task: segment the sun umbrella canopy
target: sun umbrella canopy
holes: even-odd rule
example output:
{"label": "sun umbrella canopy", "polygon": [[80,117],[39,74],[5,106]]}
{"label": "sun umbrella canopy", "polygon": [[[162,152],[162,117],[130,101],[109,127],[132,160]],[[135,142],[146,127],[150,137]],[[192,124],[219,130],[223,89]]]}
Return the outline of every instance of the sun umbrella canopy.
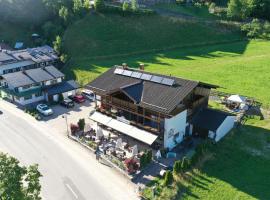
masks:
{"label": "sun umbrella canopy", "polygon": [[134,145],[132,149],[132,156],[134,156],[138,154],[138,149],[137,145]]}
{"label": "sun umbrella canopy", "polygon": [[228,99],[229,101],[238,103],[242,103],[246,101],[246,98],[242,96],[238,95],[231,95]]}
{"label": "sun umbrella canopy", "polygon": [[116,142],[116,148],[121,148],[122,146],[122,138],[118,138]]}
{"label": "sun umbrella canopy", "polygon": [[97,138],[102,138],[100,137],[104,136],[102,128],[98,126],[97,129],[97,133],[96,134]]}

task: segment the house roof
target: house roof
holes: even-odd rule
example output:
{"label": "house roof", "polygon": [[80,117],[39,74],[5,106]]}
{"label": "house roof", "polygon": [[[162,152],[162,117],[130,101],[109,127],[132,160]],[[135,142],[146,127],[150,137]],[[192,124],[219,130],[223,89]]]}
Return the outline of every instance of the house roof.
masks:
{"label": "house roof", "polygon": [[64,77],[64,74],[57,69],[53,66],[48,66],[44,68],[49,74],[56,78]]}
{"label": "house roof", "polygon": [[212,131],[216,131],[228,116],[233,116],[232,114],[225,112],[217,110],[206,108],[201,110],[193,117],[193,118],[191,122],[194,126]]}
{"label": "house roof", "polygon": [[36,63],[31,60],[24,60],[22,61],[13,61],[15,62],[0,65],[1,68],[9,69],[13,69],[15,68],[27,66],[35,64]]}
{"label": "house roof", "polygon": [[[137,104],[143,107],[160,112],[168,114],[173,111],[178,104],[196,87],[202,83],[195,81],[174,77],[154,74],[133,69],[127,69],[135,73],[133,77],[127,74],[125,75],[115,73],[115,70],[120,68],[116,66],[117,67],[113,67],[106,72],[101,75],[86,86],[88,89],[96,91],[102,94],[111,94],[117,91],[122,91],[134,100],[135,100]],[[168,81],[168,84],[162,84],[162,80]],[[157,79],[149,79],[151,75]],[[216,87],[209,85],[204,85],[207,87]],[[140,77],[142,78],[135,78]]]}
{"label": "house roof", "polygon": [[54,77],[41,68],[37,68],[35,69],[27,70],[24,72],[36,82],[41,82],[54,79]]}
{"label": "house roof", "polygon": [[53,95],[66,92],[80,88],[79,87],[79,85],[73,80],[68,80],[70,81],[65,81],[58,84],[54,85],[53,86],[46,89],[46,91],[48,94],[49,95]]}
{"label": "house roof", "polygon": [[17,72],[16,72],[3,75],[2,76],[8,83],[8,84],[13,86],[14,87],[18,87],[28,85],[34,84],[34,82],[31,78],[27,76],[21,71]]}
{"label": "house roof", "polygon": [[11,73],[5,74],[1,76],[6,80],[8,84],[13,86],[15,87],[19,87],[32,84],[35,83],[39,83],[45,81],[51,80],[56,78],[64,76],[59,70],[52,66],[48,66],[49,70],[47,70],[47,67],[43,68],[38,68],[32,69]]}

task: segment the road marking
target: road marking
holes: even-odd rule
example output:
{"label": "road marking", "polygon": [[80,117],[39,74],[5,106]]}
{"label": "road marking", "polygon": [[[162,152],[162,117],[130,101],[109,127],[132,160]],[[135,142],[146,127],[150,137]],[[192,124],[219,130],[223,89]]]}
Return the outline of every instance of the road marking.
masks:
{"label": "road marking", "polygon": [[67,187],[72,193],[76,199],[78,199],[78,195],[76,194],[69,184],[65,184]]}

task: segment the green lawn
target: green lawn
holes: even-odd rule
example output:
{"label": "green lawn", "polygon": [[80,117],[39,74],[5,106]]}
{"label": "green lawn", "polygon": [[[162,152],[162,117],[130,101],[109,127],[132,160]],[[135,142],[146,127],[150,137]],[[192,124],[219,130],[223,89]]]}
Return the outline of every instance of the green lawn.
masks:
{"label": "green lawn", "polygon": [[[176,184],[171,187],[162,187],[159,191],[160,197],[156,199],[176,199],[191,200],[195,199],[208,200],[226,200],[239,199],[251,200],[253,199],[268,200],[270,196],[270,179],[269,175],[270,161],[270,121],[249,120],[247,124],[239,129],[234,130],[219,143],[214,148],[211,152],[212,155],[210,159],[203,164],[203,166],[198,169],[194,169],[192,172],[187,174],[190,181],[176,178]],[[151,190],[147,189],[144,193],[151,198]],[[162,183],[162,181],[158,179],[158,183]]]}

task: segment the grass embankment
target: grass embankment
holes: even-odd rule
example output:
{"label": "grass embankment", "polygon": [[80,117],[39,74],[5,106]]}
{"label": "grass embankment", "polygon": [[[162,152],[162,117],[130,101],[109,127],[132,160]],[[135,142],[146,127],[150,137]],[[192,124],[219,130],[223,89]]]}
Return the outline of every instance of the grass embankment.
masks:
{"label": "grass embankment", "polygon": [[[71,59],[64,71],[69,78],[76,78],[81,84],[85,84],[92,80],[113,65],[125,62],[135,67],[142,62],[146,64],[146,70],[149,71],[172,75],[206,82],[219,85],[221,91],[232,93],[237,93],[248,96],[254,97],[260,101],[266,106],[270,106],[270,96],[268,95],[270,86],[270,77],[268,65],[270,61],[270,42],[266,41],[243,41],[224,44],[209,44],[232,40],[242,39],[241,35],[222,26],[222,28],[210,25],[157,16],[141,17],[123,17],[115,15],[93,15],[85,18],[69,27],[64,37],[64,46]],[[202,43],[210,45],[197,45]]]}
{"label": "grass embankment", "polygon": [[[166,187],[160,190],[159,197],[158,199],[182,199],[186,200],[199,199],[205,200],[216,199],[228,200],[235,199],[256,199],[265,200],[269,199],[270,195],[269,189],[270,185],[269,171],[270,165],[270,121],[259,121],[255,119],[251,120],[248,120],[247,124],[239,129],[234,130],[219,143],[215,146],[213,151],[208,155],[208,160],[196,169],[186,174],[184,179],[176,177],[176,181],[172,187]],[[149,189],[144,192],[151,199],[152,191]],[[159,180],[157,182],[161,183],[163,181]]]}

